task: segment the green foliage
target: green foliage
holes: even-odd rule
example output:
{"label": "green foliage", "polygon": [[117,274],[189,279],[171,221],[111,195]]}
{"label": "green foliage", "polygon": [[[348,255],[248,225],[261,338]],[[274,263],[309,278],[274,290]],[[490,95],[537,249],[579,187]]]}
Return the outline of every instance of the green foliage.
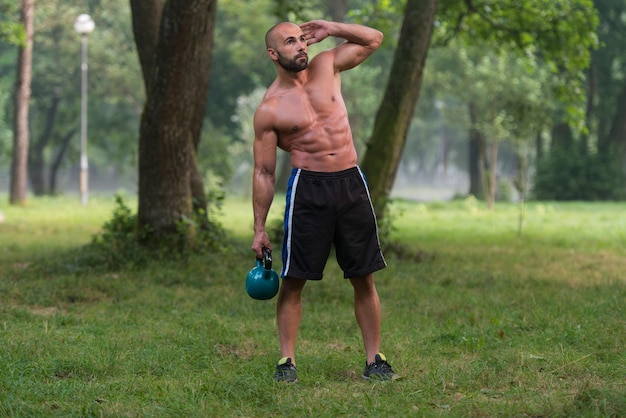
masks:
{"label": "green foliage", "polygon": [[248,193],[251,188],[252,169],[253,157],[253,145],[254,136],[253,119],[256,108],[261,101],[266,90],[265,88],[257,88],[249,94],[238,97],[235,112],[231,118],[233,122],[237,124],[239,134],[228,146],[225,150],[227,155],[231,157],[232,163],[237,165],[232,178],[226,177],[226,180],[230,180],[231,188]]}
{"label": "green foliage", "polygon": [[237,140],[239,126],[231,119],[236,112],[238,98],[249,94],[260,85],[270,85],[274,75],[274,69],[271,61],[267,56],[264,40],[265,33],[276,21],[272,14],[273,0],[225,0],[220,2],[217,14],[215,38],[211,70],[210,87],[206,114],[212,127],[231,136],[231,141]]}
{"label": "green foliage", "polygon": [[[92,175],[90,184],[94,189],[102,186],[97,177],[102,173],[114,173],[122,178],[136,162],[136,148],[137,128],[144,97],[143,86],[133,39],[128,0],[111,0],[104,4],[91,2],[89,12],[96,24],[95,30],[88,38],[88,122],[89,162]],[[60,170],[67,170],[78,164],[79,142],[75,135],[80,125],[80,93],[81,39],[72,26],[78,15],[87,11],[83,6],[62,0],[36,1],[34,21],[35,36],[34,40],[32,92],[29,112],[30,152],[33,156],[35,148],[42,147],[43,172],[47,174],[51,169],[53,159],[64,149]],[[12,86],[15,81],[16,49],[2,44],[0,48],[0,86],[8,96],[13,89],[4,90],[5,85]],[[0,99],[0,154],[4,152],[3,128],[10,125],[13,111],[9,101],[4,107],[4,93]],[[57,186],[61,192],[67,186],[61,182],[66,178],[59,174]]]}
{"label": "green foliage", "polygon": [[19,23],[19,1],[11,0],[0,0],[0,42],[5,42],[9,44],[20,46],[25,44],[26,40],[26,37],[23,25]]}
{"label": "green foliage", "polygon": [[[453,142],[454,129],[464,129],[464,134],[457,137],[466,145],[468,132],[479,132],[484,140],[480,142],[479,152],[484,157],[481,159],[485,196],[490,204],[498,197],[495,185],[489,187],[491,179],[488,175],[494,168],[499,176],[503,174],[502,167],[510,167],[512,173],[516,164],[513,158],[505,159],[508,154],[499,151],[494,161],[488,149],[493,146],[505,151],[504,145],[511,145],[515,148],[530,148],[537,133],[550,128],[557,99],[549,94],[555,86],[554,76],[548,72],[542,62],[531,56],[522,56],[513,52],[491,48],[483,41],[474,41],[470,46],[456,41],[449,42],[447,49],[438,48],[431,51],[427,68],[428,90],[430,95],[425,97],[431,107],[427,110],[432,112],[437,108],[433,104],[439,102],[438,115],[445,127],[446,135],[441,132],[430,136],[438,142],[445,136],[449,147]],[[431,146],[438,154],[430,159],[439,162],[440,151]],[[422,137],[430,132],[420,130]]]}
{"label": "green foliage", "polygon": [[484,43],[491,45],[491,49],[501,49],[516,53],[521,56],[534,57],[543,61],[555,76],[555,83],[552,88],[555,95],[567,105],[571,121],[580,126],[584,113],[584,104],[583,72],[589,65],[591,52],[598,44],[596,29],[598,25],[598,14],[591,0],[562,0],[547,2],[540,0],[512,0],[502,1],[480,0],[468,2],[460,2],[449,0],[441,0],[438,16],[439,22],[432,42],[436,45],[447,45],[454,37],[460,37],[466,44]]}
{"label": "green foliage", "polygon": [[240,162],[230,153],[229,149],[233,141],[233,132],[226,133],[214,127],[210,120],[205,120],[198,149],[197,158],[198,167],[202,167],[206,173],[204,177],[206,190],[214,190],[211,184],[225,183],[229,182],[232,177],[235,170],[235,165]]}
{"label": "green foliage", "polygon": [[385,36],[383,42],[385,46],[396,45],[400,27],[399,23],[404,12],[406,0],[384,0],[373,2],[362,2],[356,5],[347,12],[347,20],[356,23],[374,27],[383,32]]}
{"label": "green foliage", "polygon": [[372,130],[376,113],[384,92],[379,82],[384,77],[385,71],[378,63],[368,61],[342,75],[342,94],[350,116],[351,129],[358,155],[363,156],[367,147],[367,143]]}
{"label": "green foliage", "polygon": [[[150,244],[152,233],[148,228],[138,228],[137,216],[127,205],[121,195],[115,195],[115,207],[111,218],[103,224],[101,231],[93,236],[90,244],[86,246],[78,263],[83,269],[114,270],[131,267],[135,268],[144,267],[151,262],[166,259],[182,261],[193,253],[205,253],[209,251],[222,250],[228,246],[222,227],[217,219],[219,210],[224,199],[224,195],[219,188],[213,188],[207,193],[208,207],[209,213],[196,213],[193,218],[182,218],[177,226],[177,232],[171,239],[171,243],[156,248]],[[204,218],[208,218],[208,224]]]}
{"label": "green foliage", "polygon": [[507,139],[513,142],[527,142],[536,133],[549,126],[554,103],[547,94],[553,81],[537,61],[529,57],[519,57],[514,54],[505,52],[484,52],[484,46],[477,45],[467,48],[460,47],[454,51],[459,54],[462,77],[456,85],[457,96],[477,107],[476,118],[472,127],[482,132],[489,142]]}
{"label": "green foliage", "polygon": [[533,190],[534,198],[540,200],[617,200],[626,198],[626,180],[618,160],[613,156],[603,154],[586,152],[575,146],[568,149],[554,149],[543,159],[538,163]]}
{"label": "green foliage", "polygon": [[461,2],[450,0],[441,0],[439,14],[441,29],[436,42],[441,42],[458,35],[493,42],[494,45],[513,46],[523,53],[540,54],[553,63],[555,68],[573,77],[588,64],[590,51],[597,45],[597,36],[594,32],[598,25],[598,16],[592,0],[561,0],[546,2],[541,0],[503,1],[482,0]]}
{"label": "green foliage", "polygon": [[295,0],[274,0],[273,5],[272,14],[277,17],[281,21],[305,21],[310,20],[309,16],[312,9],[318,8],[322,8],[319,0],[316,5],[312,5],[310,1]]}
{"label": "green foliage", "polygon": [[[90,163],[101,170],[111,169],[113,165],[117,175],[133,180],[132,174],[136,173],[139,121],[145,98],[144,86],[131,24],[130,2],[125,0],[110,0],[93,8],[91,15],[97,26],[88,41],[89,67],[89,149]],[[75,41],[76,51],[68,56],[74,60],[74,67],[78,69],[79,52],[77,35],[72,34],[70,40]],[[78,83],[74,91],[78,93]],[[74,111],[79,112],[77,106]]]}
{"label": "green foliage", "polygon": [[116,270],[124,266],[144,266],[152,259],[157,259],[165,255],[153,253],[149,248],[139,243],[149,238],[150,230],[138,230],[137,217],[126,204],[121,195],[115,195],[115,206],[111,219],[104,223],[100,232],[92,237],[91,244],[86,248],[85,267],[92,265],[108,270]]}
{"label": "green foliage", "polygon": [[395,235],[398,231],[398,225],[402,223],[401,219],[404,214],[404,210],[402,205],[394,205],[392,200],[387,200],[382,214],[377,213],[377,222],[381,249],[385,257],[390,257],[399,260],[406,261],[410,261],[418,263],[424,260],[427,254],[422,250],[416,250],[410,246],[396,238]]}

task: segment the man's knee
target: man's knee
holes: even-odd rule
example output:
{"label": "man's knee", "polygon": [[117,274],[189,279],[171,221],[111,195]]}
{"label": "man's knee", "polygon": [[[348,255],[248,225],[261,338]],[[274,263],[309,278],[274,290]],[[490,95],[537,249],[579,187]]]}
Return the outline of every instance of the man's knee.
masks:
{"label": "man's knee", "polygon": [[376,293],[376,289],[374,281],[374,277],[371,273],[370,275],[358,278],[349,279],[357,295],[360,294],[367,295]]}
{"label": "man's knee", "polygon": [[286,277],[282,279],[281,287],[281,291],[286,292],[301,292],[304,287],[306,280],[290,277]]}

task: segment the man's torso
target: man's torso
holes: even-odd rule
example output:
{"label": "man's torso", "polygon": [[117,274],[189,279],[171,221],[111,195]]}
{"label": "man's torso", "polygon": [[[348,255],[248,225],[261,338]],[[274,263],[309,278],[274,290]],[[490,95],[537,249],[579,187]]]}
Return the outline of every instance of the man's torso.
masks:
{"label": "man's torso", "polygon": [[274,101],[274,129],[278,138],[278,147],[291,153],[292,166],[313,171],[338,171],[355,166],[357,158],[350,129],[347,111],[341,93],[339,73],[335,73],[328,57],[318,56],[312,60],[307,71],[306,82],[301,86],[283,89],[274,85],[270,87],[265,99]]}

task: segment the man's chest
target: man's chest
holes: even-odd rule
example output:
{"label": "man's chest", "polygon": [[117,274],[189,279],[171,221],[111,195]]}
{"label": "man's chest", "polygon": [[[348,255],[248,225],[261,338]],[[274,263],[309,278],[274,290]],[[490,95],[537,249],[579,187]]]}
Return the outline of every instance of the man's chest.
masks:
{"label": "man's chest", "polygon": [[340,93],[331,88],[325,88],[313,85],[309,85],[282,97],[276,112],[276,128],[279,132],[286,133],[294,133],[311,128],[317,123],[323,123],[345,113],[345,106]]}

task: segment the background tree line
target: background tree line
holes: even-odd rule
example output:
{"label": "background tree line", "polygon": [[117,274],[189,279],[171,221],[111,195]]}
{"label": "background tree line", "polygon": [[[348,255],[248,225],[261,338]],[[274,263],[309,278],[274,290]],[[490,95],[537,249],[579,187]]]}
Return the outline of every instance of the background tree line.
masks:
{"label": "background tree line", "polygon": [[[80,7],[66,0],[35,1],[32,73],[29,121],[28,180],[33,195],[66,192],[78,170],[78,133],[80,111],[79,38],[71,24],[80,13],[90,13],[97,25],[89,40],[89,153],[92,178],[115,178],[139,192],[139,223],[168,235],[180,220],[207,213],[207,191],[217,183],[232,193],[249,193],[253,110],[274,74],[262,41],[265,30],[279,19],[299,21],[322,18],[368,24],[383,30],[386,44],[364,64],[344,76],[344,93],[363,167],[368,176],[377,208],[381,214],[399,176],[415,182],[425,179],[447,182],[463,172],[469,181],[460,194],[474,194],[492,206],[496,199],[512,196],[570,200],[623,199],[625,190],[626,142],[626,82],[623,65],[626,0],[492,1],[485,0],[289,1],[274,0],[168,1],[90,0]],[[0,1],[5,17],[0,23],[0,167],[9,167],[14,147],[14,100],[18,51],[24,47],[24,37],[16,27],[21,15],[14,2]]]}

